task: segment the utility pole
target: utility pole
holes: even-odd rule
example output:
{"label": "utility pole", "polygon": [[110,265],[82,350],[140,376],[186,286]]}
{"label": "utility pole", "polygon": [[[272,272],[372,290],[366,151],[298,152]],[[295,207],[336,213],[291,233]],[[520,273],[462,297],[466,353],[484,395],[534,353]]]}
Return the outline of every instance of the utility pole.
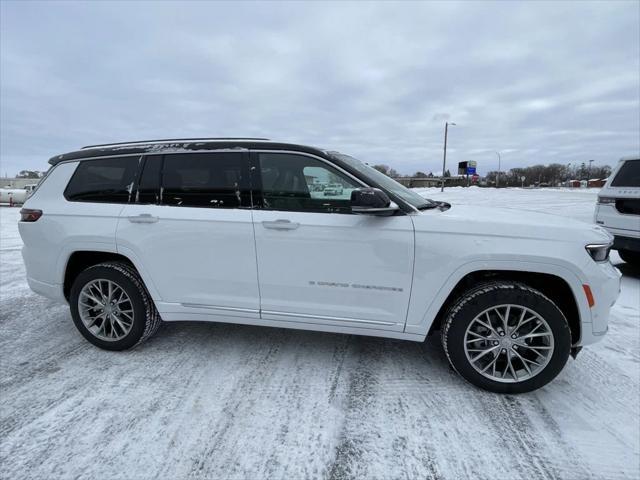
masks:
{"label": "utility pole", "polygon": [[589,160],[588,175],[588,179],[586,180],[590,180],[591,178],[591,166],[594,161],[593,159],[591,160]]}
{"label": "utility pole", "polygon": [[445,178],[446,160],[447,146],[448,126],[450,125],[454,126],[457,124],[453,123],[446,122],[445,125],[444,145],[443,166],[442,171],[442,175],[441,192],[445,191],[444,190]]}
{"label": "utility pole", "polygon": [[497,152],[495,152],[498,157],[498,171],[496,181],[496,188],[500,187],[499,186],[500,175],[501,167],[501,158],[500,153],[496,151]]}

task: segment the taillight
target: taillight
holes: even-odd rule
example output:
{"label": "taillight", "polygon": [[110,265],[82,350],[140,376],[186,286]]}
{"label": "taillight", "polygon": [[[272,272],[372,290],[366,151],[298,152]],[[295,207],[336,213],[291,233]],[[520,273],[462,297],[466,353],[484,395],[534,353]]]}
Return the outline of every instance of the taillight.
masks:
{"label": "taillight", "polygon": [[42,210],[22,208],[20,211],[21,219],[22,222],[34,222],[38,220],[43,214]]}
{"label": "taillight", "polygon": [[597,201],[598,204],[603,205],[611,205],[616,203],[616,198],[612,197],[604,197],[598,196]]}

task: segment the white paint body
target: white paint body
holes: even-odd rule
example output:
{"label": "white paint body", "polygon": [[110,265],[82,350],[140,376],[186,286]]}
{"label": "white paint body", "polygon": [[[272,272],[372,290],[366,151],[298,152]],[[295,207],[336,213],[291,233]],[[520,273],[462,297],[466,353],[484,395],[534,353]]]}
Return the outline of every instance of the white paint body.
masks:
{"label": "white paint body", "polygon": [[[75,161],[58,164],[24,206],[45,211],[37,222],[19,224],[29,285],[36,292],[64,302],[63,283],[67,261],[74,251],[98,251],[118,253],[128,258],[138,270],[164,321],[191,320],[249,324],[388,337],[422,341],[450,292],[466,274],[480,270],[505,270],[547,273],[563,278],[570,287],[578,306],[581,324],[581,337],[574,345],[585,345],[598,341],[607,330],[609,310],[619,293],[620,273],[608,262],[595,262],[583,247],[590,243],[608,243],[612,236],[600,227],[547,215],[496,209],[437,209],[390,217],[323,213],[286,212],[243,209],[212,209],[149,205],[68,202],[61,194],[79,162]],[[582,285],[590,285],[596,304],[590,309]],[[154,219],[146,224],[134,221],[141,214]]]}

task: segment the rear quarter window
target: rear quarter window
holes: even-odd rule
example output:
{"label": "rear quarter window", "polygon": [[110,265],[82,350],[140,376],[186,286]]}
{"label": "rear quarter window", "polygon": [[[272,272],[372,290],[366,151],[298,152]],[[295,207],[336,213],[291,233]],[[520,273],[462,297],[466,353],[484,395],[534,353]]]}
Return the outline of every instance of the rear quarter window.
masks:
{"label": "rear quarter window", "polygon": [[73,175],[64,193],[65,198],[70,201],[76,201],[106,203],[129,203],[139,162],[139,157],[115,157],[113,158],[81,161]]}
{"label": "rear quarter window", "polygon": [[640,187],[640,160],[626,160],[624,163],[616,174],[611,184],[612,187]]}

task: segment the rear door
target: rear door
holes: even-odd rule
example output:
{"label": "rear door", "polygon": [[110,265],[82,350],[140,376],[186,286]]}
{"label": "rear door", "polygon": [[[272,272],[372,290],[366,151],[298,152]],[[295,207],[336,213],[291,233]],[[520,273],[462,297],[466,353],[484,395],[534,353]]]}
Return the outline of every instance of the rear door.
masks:
{"label": "rear door", "polygon": [[185,153],[147,156],[134,201],[123,209],[117,229],[117,245],[120,252],[137,260],[156,293],[156,303],[165,320],[180,319],[203,319],[212,314],[259,317],[259,300],[254,237],[251,212],[250,176],[247,153],[236,151],[205,153]]}
{"label": "rear door", "polygon": [[411,288],[414,248],[413,226],[409,215],[386,217],[352,214],[350,206],[351,190],[365,185],[323,159],[301,154],[278,152],[252,152],[256,170],[261,174],[262,185],[256,189],[254,216],[262,314],[263,319],[374,329],[403,331]]}

